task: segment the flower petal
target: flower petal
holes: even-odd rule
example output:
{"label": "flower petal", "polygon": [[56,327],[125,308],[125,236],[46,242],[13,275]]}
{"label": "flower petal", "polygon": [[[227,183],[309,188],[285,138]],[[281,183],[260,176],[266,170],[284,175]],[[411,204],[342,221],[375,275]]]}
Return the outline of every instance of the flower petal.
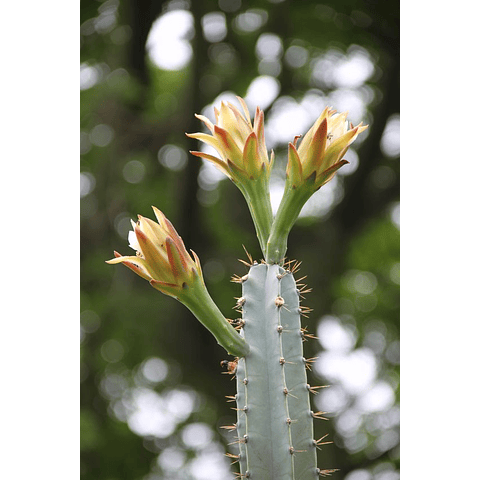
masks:
{"label": "flower petal", "polygon": [[235,139],[241,145],[252,131],[251,124],[249,123],[235,106],[229,103],[228,106],[233,114],[235,118],[235,122],[232,129],[232,127],[228,129],[233,134],[234,130],[238,130],[239,136]]}
{"label": "flower petal", "polygon": [[167,295],[172,296],[178,299],[178,295],[181,291],[181,287],[176,284],[173,283],[163,282],[155,279],[151,279],[150,282],[151,286],[162,293]]}
{"label": "flower petal", "polygon": [[190,151],[191,154],[198,157],[203,158],[210,161],[223,173],[229,177],[230,177],[230,174],[226,166],[226,162],[212,155],[202,152],[194,151]]}
{"label": "flower petal", "polygon": [[167,229],[167,222],[166,224],[167,219],[163,212],[154,206],[152,206],[152,208],[159,224],[162,228]]}
{"label": "flower petal", "polygon": [[222,145],[218,139],[217,138],[207,134],[203,133],[199,133],[189,134],[187,132],[186,136],[199,140],[211,146],[216,149],[219,154],[223,157],[225,157]]}
{"label": "flower petal", "polygon": [[334,141],[326,150],[324,160],[324,168],[327,169],[342,159],[348,149],[348,147],[355,139],[358,135],[358,126],[352,130],[350,130],[344,135]]}
{"label": "flower petal", "polygon": [[[228,132],[231,137],[237,145],[242,145],[250,131],[245,121],[236,108],[232,105],[226,104],[222,102],[218,119],[217,126],[222,129]],[[243,125],[239,124],[236,115],[243,121]]]}
{"label": "flower petal", "polygon": [[198,275],[202,280],[203,283],[203,274],[201,266],[199,257],[197,255],[192,249],[191,252],[194,258],[195,263],[197,268],[196,269],[192,268],[192,273],[194,276]]}
{"label": "flower petal", "polygon": [[228,158],[236,163],[240,166],[243,162],[243,158],[242,153],[237,144],[233,138],[228,131],[216,125],[214,126],[215,134],[215,138],[218,142],[221,148],[225,158]]}
{"label": "flower petal", "polygon": [[260,156],[263,163],[268,163],[268,153],[266,147],[264,131],[264,113],[257,106],[257,110],[255,118],[254,129],[257,136]]}
{"label": "flower petal", "polygon": [[304,176],[307,177],[314,171],[320,172],[323,168],[323,159],[327,142],[327,131],[328,127],[327,120],[325,117],[322,121],[315,132],[310,143],[310,147],[306,153],[302,163]]}
{"label": "flower petal", "polygon": [[111,264],[115,264],[122,263],[144,279],[149,280],[152,278],[149,272],[147,264],[145,260],[136,256],[121,256],[118,252],[114,252],[116,258],[106,261],[106,263]]}
{"label": "flower petal", "polygon": [[288,148],[288,161],[287,168],[286,172],[289,183],[293,186],[298,186],[303,180],[303,170],[301,161],[297,151],[293,143],[289,143]]}
{"label": "flower petal", "polygon": [[246,172],[252,176],[252,178],[257,177],[261,170],[261,160],[259,155],[257,137],[254,131],[247,138],[243,152],[243,165]]}
{"label": "flower petal", "polygon": [[268,169],[269,171],[272,167],[274,163],[275,155],[273,149],[271,151],[270,159],[268,167]]}
{"label": "flower petal", "polygon": [[174,240],[168,237],[166,241],[166,245],[170,269],[176,281],[180,276],[184,277],[187,272],[187,264],[186,260],[183,256]]}
{"label": "flower petal", "polygon": [[331,166],[331,167],[324,171],[317,177],[316,182],[317,189],[329,182],[335,175],[336,171],[344,165],[350,163],[346,160],[341,160],[341,161]]}
{"label": "flower petal", "polygon": [[[128,232],[128,237],[129,247],[130,247],[136,251],[141,253],[141,249],[138,243],[134,230],[132,230]],[[135,222],[133,225],[133,228],[135,228]]]}
{"label": "flower petal", "polygon": [[328,126],[329,132],[331,135],[333,141],[334,141],[344,135],[348,130],[348,124],[347,120],[348,112],[342,112],[344,113],[334,115],[329,119]]}
{"label": "flower petal", "polygon": [[326,107],[322,113],[305,135],[301,141],[300,145],[298,148],[298,152],[301,158],[304,158],[310,145],[313,136],[324,119],[328,117],[331,113],[330,107]]}
{"label": "flower petal", "polygon": [[212,122],[206,117],[202,115],[196,114],[195,113],[195,117],[204,122],[205,124],[212,134],[214,133],[214,129],[213,128],[214,126]]}
{"label": "flower petal", "polygon": [[231,179],[236,183],[237,183],[237,179],[240,180],[245,180],[249,179],[249,175],[246,171],[239,167],[233,162],[228,159],[227,160],[228,167],[231,173],[230,174]]}
{"label": "flower petal", "polygon": [[179,252],[182,258],[185,263],[191,262],[191,258],[189,257],[182,239],[176,230],[171,222],[166,218],[167,229],[170,234],[170,237],[167,237],[167,247],[168,245],[168,240],[172,240]]}
{"label": "flower petal", "polygon": [[135,232],[147,265],[152,274],[152,278],[164,281],[168,281],[172,280],[172,275],[167,255],[162,254],[162,253],[151,239],[137,226]]}
{"label": "flower petal", "polygon": [[241,105],[244,112],[245,118],[247,121],[251,129],[252,127],[249,110],[247,105],[243,98],[242,98],[238,96],[236,97]]}

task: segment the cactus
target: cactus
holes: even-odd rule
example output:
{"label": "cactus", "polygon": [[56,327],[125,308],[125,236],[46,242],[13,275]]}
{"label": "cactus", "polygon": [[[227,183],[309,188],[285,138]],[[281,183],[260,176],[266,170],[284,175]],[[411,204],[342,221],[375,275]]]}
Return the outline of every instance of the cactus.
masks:
{"label": "cactus", "polygon": [[249,258],[249,272],[244,277],[235,277],[234,281],[242,284],[242,295],[236,303],[243,316],[239,323],[225,319],[209,295],[204,283],[199,258],[193,253],[192,259],[172,225],[160,211],[154,208],[158,223],[140,216],[129,239],[131,245],[137,252],[137,256],[122,256],[115,252],[115,258],[107,263],[122,263],[147,280],[156,289],[181,301],[215,337],[228,353],[236,356],[235,361],[225,361],[231,373],[236,374],[237,394],[229,400],[236,400],[237,424],[227,429],[236,430],[239,454],[226,454],[240,464],[239,478],[257,480],[311,480],[334,473],[335,469],[321,469],[317,467],[317,447],[332,442],[314,439],[313,420],[324,412],[312,412],[308,396],[322,387],[312,387],[308,384],[306,371],[311,361],[304,358],[302,342],[308,335],[301,325],[301,315],[307,311],[300,303],[301,293],[294,278],[298,263],[284,262],[288,235],[303,206],[310,196],[333,177],[338,169],[347,163],[343,157],[349,146],[366,127],[347,125],[346,114],[337,115],[328,106],[305,136],[297,150],[297,138],[290,144],[285,191],[277,215],[273,217],[269,196],[268,183],[273,161],[273,154],[268,158],[264,136],[264,116],[258,107],[253,126],[245,102],[239,98],[244,116],[232,104],[222,104],[220,110],[215,109],[217,124],[213,124],[205,117],[199,116],[213,135],[201,133],[187,135],[215,147],[221,158],[201,152],[191,152],[212,162],[238,186],[247,201],[265,260],[258,263]]}
{"label": "cactus", "polygon": [[316,446],[313,436],[313,414],[310,408],[309,393],[302,347],[302,330],[300,320],[299,294],[292,273],[277,265],[257,264],[251,267],[242,285],[243,313],[242,334],[250,348],[249,354],[239,360],[237,370],[237,429],[240,445],[240,463],[242,476],[248,478],[288,480],[317,478],[316,467]]}

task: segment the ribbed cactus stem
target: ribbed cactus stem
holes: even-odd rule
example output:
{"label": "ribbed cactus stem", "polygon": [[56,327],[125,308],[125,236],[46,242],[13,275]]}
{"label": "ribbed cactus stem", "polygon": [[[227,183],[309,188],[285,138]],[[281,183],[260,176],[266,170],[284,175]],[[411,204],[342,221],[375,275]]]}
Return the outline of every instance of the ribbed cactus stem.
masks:
{"label": "ribbed cactus stem", "polygon": [[243,309],[243,326],[241,334],[250,346],[250,352],[243,358],[239,359],[237,370],[237,433],[239,438],[241,478],[249,478],[253,480],[312,480],[318,478],[316,466],[316,448],[313,436],[313,419],[310,405],[305,363],[303,353],[299,303],[299,295],[293,275],[278,265],[259,264],[252,266],[242,285]]}

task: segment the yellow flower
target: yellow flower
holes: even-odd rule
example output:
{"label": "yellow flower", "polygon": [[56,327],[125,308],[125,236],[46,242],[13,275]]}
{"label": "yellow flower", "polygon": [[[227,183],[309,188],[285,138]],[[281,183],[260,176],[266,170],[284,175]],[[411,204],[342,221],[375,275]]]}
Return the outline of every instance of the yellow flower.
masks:
{"label": "yellow flower", "polygon": [[264,113],[257,107],[253,127],[251,122],[249,112],[246,104],[242,98],[237,97],[242,107],[244,115],[232,104],[222,102],[219,110],[215,107],[216,125],[203,115],[196,115],[197,118],[203,121],[212,135],[202,133],[186,134],[191,138],[198,139],[215,148],[221,158],[203,152],[191,151],[193,155],[209,160],[235,183],[240,183],[244,180],[260,178],[263,174],[269,174],[273,160],[273,151],[270,161],[268,157],[264,134]]}
{"label": "yellow flower", "polygon": [[194,259],[187,253],[183,241],[170,222],[161,211],[152,206],[158,223],[139,215],[137,224],[132,221],[133,231],[129,232],[129,244],[136,252],[136,256],[123,256],[114,251],[115,258],[106,262],[110,264],[122,263],[143,278],[149,281],[152,286],[163,293],[177,298],[182,296],[199,279],[203,285],[203,278],[200,263],[196,254],[192,251]]}
{"label": "yellow flower", "polygon": [[346,121],[347,113],[338,114],[328,106],[307,133],[302,140],[297,150],[296,144],[299,136],[295,138],[293,143],[289,143],[287,173],[287,180],[293,189],[306,182],[314,186],[315,190],[331,180],[339,168],[349,162],[342,159],[349,147],[355,140],[359,134],[368,128],[361,123],[355,127]]}

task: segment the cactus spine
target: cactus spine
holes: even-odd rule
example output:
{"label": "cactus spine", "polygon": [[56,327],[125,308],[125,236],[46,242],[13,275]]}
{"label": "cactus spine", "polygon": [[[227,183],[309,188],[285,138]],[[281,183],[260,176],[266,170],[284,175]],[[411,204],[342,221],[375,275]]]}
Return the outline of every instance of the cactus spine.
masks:
{"label": "cactus spine", "polygon": [[250,347],[250,352],[237,363],[237,432],[239,440],[241,477],[262,480],[306,480],[318,478],[316,466],[316,446],[313,436],[313,417],[309,401],[309,386],[307,382],[302,343],[303,336],[300,319],[299,295],[293,275],[278,265],[264,264],[254,264],[242,283],[243,327],[241,333]]}

